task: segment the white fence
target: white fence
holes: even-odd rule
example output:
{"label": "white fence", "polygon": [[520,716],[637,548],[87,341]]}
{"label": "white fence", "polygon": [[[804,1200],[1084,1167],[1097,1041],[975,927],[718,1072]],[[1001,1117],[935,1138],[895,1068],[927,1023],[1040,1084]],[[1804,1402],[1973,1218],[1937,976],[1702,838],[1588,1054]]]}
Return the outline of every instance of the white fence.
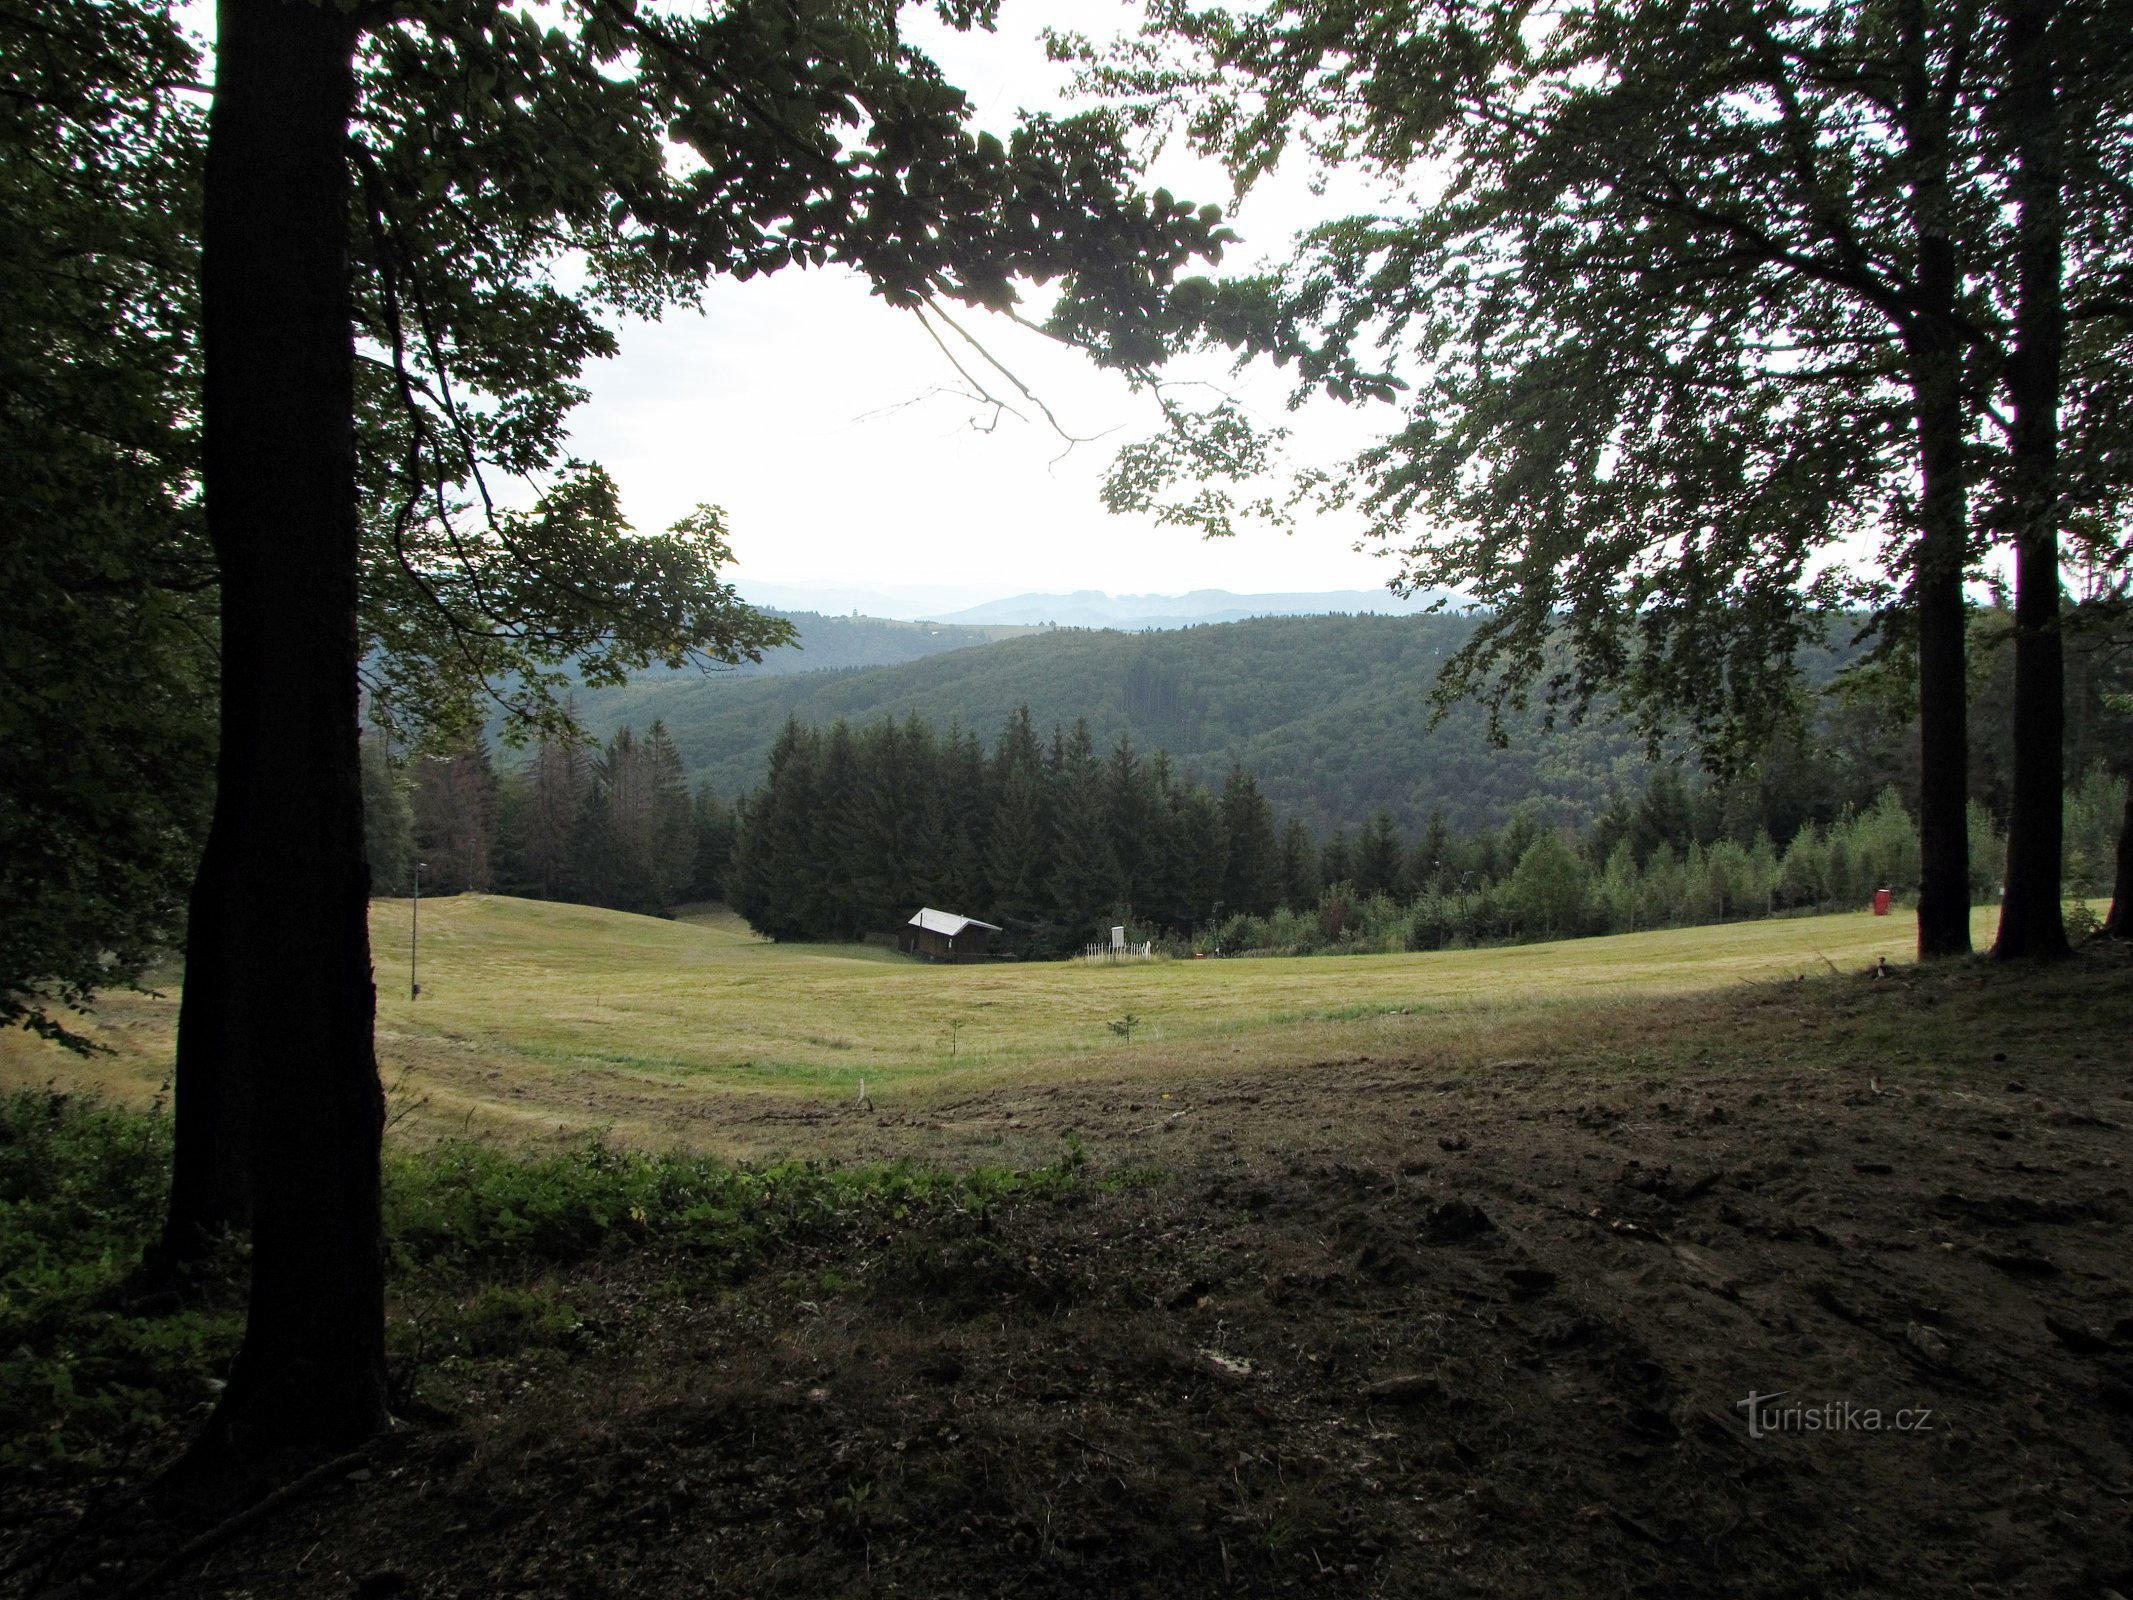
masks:
{"label": "white fence", "polygon": [[1153,961],[1152,940],[1137,944],[1114,944],[1101,942],[1088,945],[1079,959],[1089,963],[1106,964],[1130,961]]}

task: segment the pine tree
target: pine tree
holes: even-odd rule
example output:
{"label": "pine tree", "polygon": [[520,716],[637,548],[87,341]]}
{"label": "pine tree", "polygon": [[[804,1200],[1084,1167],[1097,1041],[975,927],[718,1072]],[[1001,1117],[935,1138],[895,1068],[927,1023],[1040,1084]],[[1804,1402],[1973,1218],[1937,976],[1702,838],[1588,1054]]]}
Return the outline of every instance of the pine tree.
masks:
{"label": "pine tree", "polygon": [[727,885],[737,828],[734,809],[707,784],[700,784],[694,792],[691,810],[693,840],[691,881],[686,896],[692,900],[728,899]]}
{"label": "pine tree", "polygon": [[693,876],[696,841],[691,801],[682,760],[662,721],[654,719],[641,752],[647,791],[643,853],[643,877],[648,889],[647,902],[641,909],[660,914],[670,913],[680,902]]}
{"label": "pine tree", "polygon": [[412,806],[414,839],[421,859],[425,889],[444,894],[487,891],[493,881],[492,864],[496,830],[497,782],[485,742],[478,740],[446,755],[419,757],[416,763]]}
{"label": "pine tree", "polygon": [[1684,852],[1695,836],[1692,808],[1678,771],[1672,766],[1658,766],[1652,771],[1643,796],[1635,810],[1629,835],[1641,865],[1647,861],[1657,847],[1663,844]]}
{"label": "pine tree", "polygon": [[1241,765],[1234,765],[1223,785],[1220,807],[1227,852],[1222,878],[1221,898],[1228,912],[1264,916],[1284,897],[1282,844],[1275,834],[1272,813],[1256,781]]}
{"label": "pine tree", "polygon": [[1322,888],[1319,864],[1321,855],[1312,840],[1308,829],[1300,818],[1291,818],[1283,832],[1281,854],[1281,896],[1283,907],[1293,911],[1304,911],[1316,905]]}
{"label": "pine tree", "polygon": [[949,907],[988,918],[992,909],[984,868],[985,842],[991,819],[984,744],[975,733],[953,724],[940,752],[939,785],[941,800],[947,818],[940,895]]}
{"label": "pine tree", "polygon": [[848,878],[848,911],[843,930],[846,937],[857,937],[867,929],[892,927],[906,920],[919,904],[913,845],[920,831],[920,783],[907,728],[888,717],[860,732],[854,743],[855,768],[850,800],[843,808],[851,820],[840,860]]}
{"label": "pine tree", "polygon": [[1229,842],[1219,802],[1204,786],[1194,783],[1171,796],[1167,877],[1176,884],[1165,918],[1173,925],[1190,929],[1213,920],[1224,897],[1225,874],[1229,853]]}
{"label": "pine tree", "polygon": [[398,896],[408,893],[415,856],[412,814],[399,772],[383,734],[365,733],[361,745],[364,807],[364,851],[370,871],[372,896]]}
{"label": "pine tree", "polygon": [[732,904],[755,929],[777,940],[803,939],[822,924],[819,876],[815,869],[815,819],[820,810],[818,790],[822,737],[791,717],[770,753],[766,783],[739,810],[731,878]]}
{"label": "pine tree", "polygon": [[589,753],[582,740],[544,737],[522,766],[523,792],[507,839],[512,860],[529,893],[541,899],[562,900],[577,892],[579,874],[574,860],[591,785]]}
{"label": "pine tree", "polygon": [[1381,808],[1370,817],[1357,842],[1352,870],[1356,889],[1365,896],[1393,894],[1397,888],[1403,862],[1402,846],[1389,813]]}
{"label": "pine tree", "polygon": [[999,921],[1037,921],[1047,916],[1051,902],[1047,887],[1049,820],[1045,803],[1047,784],[1042,755],[1026,705],[1007,724],[996,743],[987,781],[991,824],[982,857],[991,905]]}
{"label": "pine tree", "polygon": [[1120,875],[1111,846],[1105,770],[1096,757],[1086,720],[1077,718],[1072,735],[1062,738],[1055,732],[1053,748],[1052,867],[1050,885],[1055,916],[1078,939],[1088,939],[1121,899]]}
{"label": "pine tree", "polygon": [[1132,747],[1130,735],[1122,734],[1106,766],[1104,797],[1107,835],[1116,872],[1118,897],[1138,911],[1157,889],[1152,880],[1160,862],[1160,835],[1165,799],[1159,782],[1153,782],[1147,768]]}
{"label": "pine tree", "polygon": [[1353,868],[1351,847],[1345,828],[1337,828],[1320,848],[1318,868],[1320,880],[1324,887],[1329,889],[1339,885],[1352,883]]}
{"label": "pine tree", "polygon": [[1425,893],[1446,894],[1455,886],[1457,873],[1454,865],[1452,837],[1440,806],[1433,807],[1422,833],[1409,856],[1407,870],[1410,894],[1418,895]]}

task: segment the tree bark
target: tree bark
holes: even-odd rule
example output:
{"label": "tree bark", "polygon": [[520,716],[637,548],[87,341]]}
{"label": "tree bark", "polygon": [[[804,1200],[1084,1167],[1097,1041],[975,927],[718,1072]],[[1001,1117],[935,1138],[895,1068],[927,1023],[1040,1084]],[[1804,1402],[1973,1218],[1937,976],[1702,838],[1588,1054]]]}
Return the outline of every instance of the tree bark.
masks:
{"label": "tree bark", "polygon": [[[1911,591],[1918,655],[1920,732],[1920,878],[1917,914],[1918,954],[1922,961],[1967,954],[1971,951],[1969,901],[1967,689],[1962,577],[1967,547],[1967,487],[1965,479],[1960,357],[1952,333],[1928,326],[1912,335],[1912,362],[1922,478],[1920,529]],[[1953,252],[1944,242],[1947,274],[1952,282]]]}
{"label": "tree bark", "polygon": [[2101,931],[2104,936],[2120,940],[2133,940],[2133,783],[2129,783],[2118,842],[2112,904]]}
{"label": "tree bark", "polygon": [[208,526],[223,575],[223,727],[215,826],[200,892],[212,907],[201,985],[217,992],[193,1005],[190,1022],[218,1030],[199,1061],[215,1073],[250,1070],[253,1280],[244,1345],[200,1449],[241,1458],[282,1448],[342,1446],[386,1427],[379,1160],[384,1108],[372,1043],[375,1001],[369,960],[358,741],[357,537],[347,149],[358,22],[331,4],[221,0],[206,170],[203,264],[204,474]]}
{"label": "tree bark", "polygon": [[1918,656],[1920,733],[1920,874],[1916,947],[1921,961],[1970,953],[1966,627],[1962,582],[1968,555],[1967,412],[1962,380],[1962,345],[1956,318],[1961,283],[1949,186],[1952,149],[1947,110],[1955,101],[1933,81],[1922,7],[1910,14],[1905,51],[1910,60],[1900,112],[1916,176],[1911,187],[1911,224],[1915,237],[1914,309],[1903,329],[1918,441],[1921,488],[1910,595]]}
{"label": "tree bark", "polygon": [[2053,958],[2068,954],[2062,907],[2065,678],[2060,613],[2058,444],[2066,313],[2064,293],[2064,156],[2056,89],[2056,0],[2014,5],[2009,17],[2013,56],[2004,105],[2014,135],[2017,279],[2016,338],[2006,374],[2012,407],[2010,458],[2017,545],[2014,650],[2014,761],[2005,894],[1994,954],[1998,959]]}
{"label": "tree bark", "polygon": [[[238,986],[242,974],[230,957],[231,905],[230,839],[225,819],[218,818],[211,830],[189,899],[184,987],[181,996],[174,1081],[174,1154],[172,1188],[162,1235],[147,1253],[142,1269],[148,1287],[177,1286],[226,1231],[248,1227],[251,1219],[250,1111],[251,1061],[236,1032],[245,1012]],[[230,708],[224,707],[223,724],[230,725]]]}

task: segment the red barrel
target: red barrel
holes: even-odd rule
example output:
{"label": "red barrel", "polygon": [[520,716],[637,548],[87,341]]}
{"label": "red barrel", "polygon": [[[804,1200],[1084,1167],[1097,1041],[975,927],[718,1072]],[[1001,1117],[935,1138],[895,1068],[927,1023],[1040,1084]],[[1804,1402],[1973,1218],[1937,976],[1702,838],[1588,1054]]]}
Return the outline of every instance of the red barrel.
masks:
{"label": "red barrel", "polygon": [[1885,916],[1891,913],[1892,891],[1886,887],[1875,891],[1873,903],[1873,913],[1877,916]]}

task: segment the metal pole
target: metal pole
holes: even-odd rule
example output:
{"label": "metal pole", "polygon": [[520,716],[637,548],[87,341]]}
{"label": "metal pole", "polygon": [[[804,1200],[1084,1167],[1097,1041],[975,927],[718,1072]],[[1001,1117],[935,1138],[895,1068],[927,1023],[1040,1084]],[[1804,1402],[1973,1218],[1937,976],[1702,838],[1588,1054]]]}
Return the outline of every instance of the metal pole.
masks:
{"label": "metal pole", "polygon": [[421,877],[425,864],[417,862],[414,868],[414,887],[411,914],[410,957],[410,1001],[419,999],[420,987],[417,975],[420,891]]}

